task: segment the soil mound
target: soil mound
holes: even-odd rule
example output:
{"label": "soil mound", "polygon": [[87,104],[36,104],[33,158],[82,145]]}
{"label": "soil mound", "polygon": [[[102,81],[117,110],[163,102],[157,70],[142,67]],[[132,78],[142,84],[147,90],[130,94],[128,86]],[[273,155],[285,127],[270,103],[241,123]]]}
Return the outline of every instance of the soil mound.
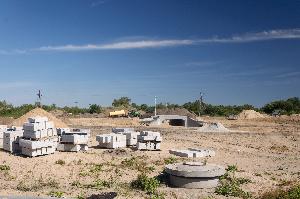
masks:
{"label": "soil mound", "polygon": [[69,126],[63,122],[50,113],[40,108],[36,108],[32,110],[25,114],[19,118],[13,121],[10,125],[15,126],[23,126],[24,123],[28,121],[28,118],[33,117],[39,116],[46,117],[50,120],[48,121],[53,121],[55,125],[56,128],[66,128]]}
{"label": "soil mound", "polygon": [[202,127],[198,128],[198,131],[203,132],[229,132],[230,130],[225,127],[219,122],[215,123],[204,123],[204,125]]}
{"label": "soil mound", "polygon": [[238,119],[252,119],[261,118],[265,118],[265,116],[260,113],[253,110],[244,110],[238,115]]}

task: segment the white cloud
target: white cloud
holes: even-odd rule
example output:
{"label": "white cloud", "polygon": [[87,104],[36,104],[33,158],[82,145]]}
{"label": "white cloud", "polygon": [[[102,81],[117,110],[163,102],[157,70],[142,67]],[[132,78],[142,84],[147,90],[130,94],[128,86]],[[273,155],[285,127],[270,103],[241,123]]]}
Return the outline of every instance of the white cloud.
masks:
{"label": "white cloud", "polygon": [[59,51],[77,51],[100,50],[116,50],[135,49],[154,48],[171,47],[182,46],[197,45],[215,43],[225,44],[228,43],[240,43],[253,42],[273,40],[284,39],[300,39],[300,28],[294,29],[283,29],[266,31],[254,33],[248,33],[241,35],[237,35],[229,37],[216,37],[205,39],[179,39],[167,40],[169,39],[161,40],[155,40],[147,39],[123,41],[114,42],[105,44],[97,44],[75,45],[71,44],[67,45],[53,46],[43,46],[38,48],[32,49],[5,51],[7,50],[0,50],[0,54],[22,54],[30,52]]}

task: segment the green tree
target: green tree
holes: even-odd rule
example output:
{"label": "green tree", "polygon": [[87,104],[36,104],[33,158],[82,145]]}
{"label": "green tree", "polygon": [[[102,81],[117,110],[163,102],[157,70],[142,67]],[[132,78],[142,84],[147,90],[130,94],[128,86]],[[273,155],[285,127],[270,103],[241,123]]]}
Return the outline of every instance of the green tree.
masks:
{"label": "green tree", "polygon": [[115,107],[129,107],[131,103],[131,99],[127,97],[122,97],[118,99],[114,99],[112,103],[112,106]]}
{"label": "green tree", "polygon": [[88,110],[90,111],[88,112],[92,114],[95,113],[101,113],[102,111],[102,107],[101,106],[96,104],[92,104],[92,106],[91,104]]}

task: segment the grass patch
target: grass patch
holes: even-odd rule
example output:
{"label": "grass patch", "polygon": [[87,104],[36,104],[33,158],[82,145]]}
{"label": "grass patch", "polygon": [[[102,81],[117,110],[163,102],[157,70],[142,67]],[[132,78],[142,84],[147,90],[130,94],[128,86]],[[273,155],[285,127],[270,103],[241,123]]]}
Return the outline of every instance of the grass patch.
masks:
{"label": "grass patch", "polygon": [[152,169],[148,167],[147,168],[147,163],[143,160],[145,160],[145,157],[141,156],[136,156],[138,157],[132,157],[128,159],[127,158],[121,162],[121,165],[124,167],[126,167],[133,170],[137,170],[141,172],[147,172]]}
{"label": "grass patch", "polygon": [[9,171],[10,170],[10,166],[6,165],[0,165],[0,171]]}
{"label": "grass patch", "polygon": [[97,173],[102,171],[103,169],[103,164],[93,164],[89,171],[92,173]]}
{"label": "grass patch", "polygon": [[158,186],[159,188],[160,182],[156,177],[151,178],[144,174],[142,174],[137,176],[139,177],[134,181],[131,183],[131,187],[136,189],[140,189],[140,190],[144,191],[149,194],[153,194],[156,193]]}
{"label": "grass patch", "polygon": [[260,195],[259,199],[300,199],[300,185],[298,184],[299,185],[295,185],[286,190],[284,189],[277,189],[264,193],[261,197]]}
{"label": "grass patch", "polygon": [[222,176],[220,178],[220,185],[217,187],[216,187],[215,191],[218,195],[229,196],[239,197],[244,199],[252,197],[251,196],[251,194],[242,190],[240,186],[240,185],[248,183],[252,182],[251,181],[251,180],[244,178],[236,178],[235,176],[235,172],[238,170],[236,165],[229,165],[226,169],[226,173]]}
{"label": "grass patch", "polygon": [[31,184],[26,181],[20,181],[17,186],[17,190],[27,192],[32,191],[36,191],[41,190],[45,188],[49,188],[58,189],[59,187],[59,183],[53,179],[49,178],[50,179],[43,180],[41,177],[40,179],[35,181]]}
{"label": "grass patch", "polygon": [[177,162],[178,160],[178,159],[172,156],[168,158],[166,158],[164,159],[164,163],[167,164],[173,164]]}
{"label": "grass patch", "polygon": [[48,195],[52,197],[62,198],[64,193],[65,192],[55,191],[51,191]]}
{"label": "grass patch", "polygon": [[55,164],[64,165],[65,165],[65,161],[60,159],[56,161]]}

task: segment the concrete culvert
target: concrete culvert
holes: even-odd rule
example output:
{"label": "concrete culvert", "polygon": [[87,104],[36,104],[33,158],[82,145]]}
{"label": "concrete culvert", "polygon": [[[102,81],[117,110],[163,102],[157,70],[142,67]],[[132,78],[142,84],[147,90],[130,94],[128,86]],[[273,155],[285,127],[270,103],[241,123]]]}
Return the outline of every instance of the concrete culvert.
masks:
{"label": "concrete culvert", "polygon": [[222,167],[214,164],[206,164],[199,162],[187,162],[185,163],[179,163],[166,165],[165,170],[165,171],[169,176],[169,178],[170,184],[176,187],[195,189],[206,188],[213,188],[217,186],[219,182],[219,177],[225,174],[225,168]]}

